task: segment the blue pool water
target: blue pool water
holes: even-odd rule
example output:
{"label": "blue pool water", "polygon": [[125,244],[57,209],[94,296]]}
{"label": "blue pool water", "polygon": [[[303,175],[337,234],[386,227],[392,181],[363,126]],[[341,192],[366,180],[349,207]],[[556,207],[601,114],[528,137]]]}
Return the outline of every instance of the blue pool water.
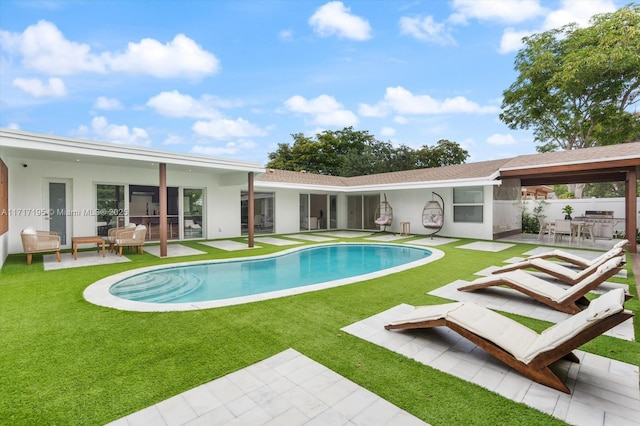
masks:
{"label": "blue pool water", "polygon": [[134,301],[158,303],[177,303],[211,301],[265,293],[311,285],[363,275],[403,265],[429,257],[432,253],[428,249],[396,245],[370,244],[339,244],[316,246],[268,258],[206,263],[163,268],[131,276],[112,285],[109,290],[112,295],[125,299]]}

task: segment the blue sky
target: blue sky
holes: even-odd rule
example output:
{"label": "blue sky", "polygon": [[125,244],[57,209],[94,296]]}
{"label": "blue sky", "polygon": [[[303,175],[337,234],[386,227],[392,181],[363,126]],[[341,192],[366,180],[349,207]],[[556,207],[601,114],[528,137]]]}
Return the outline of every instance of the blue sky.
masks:
{"label": "blue sky", "polygon": [[357,130],[367,130],[378,139],[417,148],[445,139],[457,142],[471,154],[469,161],[482,161],[535,152],[535,144],[529,131],[512,130],[498,120],[502,93],[515,80],[514,61],[522,36],[575,22],[585,26],[593,14],[614,11],[626,3],[615,0],[457,0],[293,1],[257,0],[213,1],[1,0],[0,5],[0,127],[247,161],[265,164],[278,143],[292,143],[291,133],[311,135],[352,125]]}

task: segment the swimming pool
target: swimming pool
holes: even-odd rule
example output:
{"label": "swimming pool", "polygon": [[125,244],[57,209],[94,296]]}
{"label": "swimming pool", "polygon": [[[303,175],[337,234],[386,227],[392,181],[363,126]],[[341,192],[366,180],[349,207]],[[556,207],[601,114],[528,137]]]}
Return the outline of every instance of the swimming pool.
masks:
{"label": "swimming pool", "polygon": [[409,245],[366,243],[339,243],[317,245],[288,250],[273,255],[218,261],[190,262],[159,267],[144,268],[119,274],[97,282],[85,290],[85,299],[99,305],[139,311],[168,311],[201,309],[267,299],[338,286],[381,276],[422,265],[442,257],[442,251]]}

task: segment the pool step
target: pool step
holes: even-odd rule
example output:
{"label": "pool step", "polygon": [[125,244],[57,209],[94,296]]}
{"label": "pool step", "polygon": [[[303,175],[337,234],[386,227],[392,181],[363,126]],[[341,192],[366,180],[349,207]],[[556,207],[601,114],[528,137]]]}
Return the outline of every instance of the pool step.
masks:
{"label": "pool step", "polygon": [[203,285],[204,280],[196,275],[183,271],[174,273],[154,274],[144,274],[136,276],[115,285],[109,291],[115,296],[135,301],[141,301],[153,303],[165,303],[177,299],[198,289]]}

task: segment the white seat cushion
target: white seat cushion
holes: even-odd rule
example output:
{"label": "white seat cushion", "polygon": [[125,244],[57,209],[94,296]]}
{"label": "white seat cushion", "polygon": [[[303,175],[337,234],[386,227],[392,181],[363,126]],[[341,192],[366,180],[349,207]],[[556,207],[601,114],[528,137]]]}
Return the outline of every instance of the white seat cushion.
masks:
{"label": "white seat cushion", "polygon": [[486,308],[470,303],[464,303],[462,306],[448,313],[447,320],[460,326],[496,344],[519,359],[525,354],[533,342],[535,342],[539,335],[534,331],[523,325],[511,319]]}
{"label": "white seat cushion", "polygon": [[538,338],[528,349],[524,355],[520,360],[525,363],[531,362],[535,357],[544,352],[559,346],[590,326],[605,318],[623,310],[624,298],[624,290],[620,288],[608,292],[594,300],[587,309],[543,331]]}
{"label": "white seat cushion", "polygon": [[402,317],[390,323],[392,325],[408,323],[414,323],[445,318],[448,312],[454,310],[463,305],[463,302],[456,302],[452,303],[426,306],[419,306],[414,309]]}

